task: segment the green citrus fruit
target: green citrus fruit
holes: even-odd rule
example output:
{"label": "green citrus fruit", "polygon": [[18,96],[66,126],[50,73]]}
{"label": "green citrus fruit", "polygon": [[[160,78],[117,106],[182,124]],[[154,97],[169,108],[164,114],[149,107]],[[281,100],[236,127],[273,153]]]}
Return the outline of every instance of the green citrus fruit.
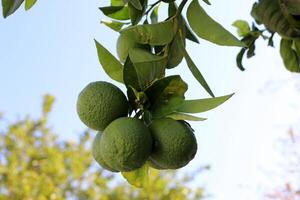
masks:
{"label": "green citrus fruit", "polygon": [[79,116],[83,123],[84,123],[89,127],[96,130],[103,131],[109,123],[116,119],[120,117],[126,116],[128,112],[128,102],[125,96],[121,90],[117,87],[110,83],[101,81],[93,82],[89,84],[83,89],[79,95],[77,102],[77,112]]}
{"label": "green citrus fruit", "polygon": [[99,147],[103,159],[107,165],[114,169],[118,171],[131,171],[139,168],[143,166],[148,159],[152,149],[152,140],[151,135],[149,129],[145,126],[143,122],[137,119],[133,118],[124,117],[115,120],[110,124],[107,127],[103,132]]}
{"label": "green citrus fruit", "polygon": [[150,156],[149,160],[152,167],[159,169],[177,169],[182,167],[188,164],[194,157],[196,153],[197,149],[197,142],[192,130],[185,122],[173,120],[173,119],[166,118],[164,119],[159,119],[152,122],[150,129],[152,136],[154,144],[153,150]]}
{"label": "green citrus fruit", "polygon": [[105,163],[104,158],[103,160],[102,155],[100,151],[100,144],[102,133],[100,132],[98,132],[93,142],[92,148],[92,152],[93,156],[97,163],[103,167],[103,168],[113,172],[118,172],[118,171],[114,169]]}

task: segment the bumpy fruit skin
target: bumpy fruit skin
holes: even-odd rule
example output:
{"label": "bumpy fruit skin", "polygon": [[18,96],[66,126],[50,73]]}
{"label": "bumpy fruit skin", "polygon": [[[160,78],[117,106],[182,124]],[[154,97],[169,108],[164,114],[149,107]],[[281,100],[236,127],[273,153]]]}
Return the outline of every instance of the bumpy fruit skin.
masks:
{"label": "bumpy fruit skin", "polygon": [[114,120],[120,117],[126,116],[128,112],[128,102],[125,95],[123,93],[119,88],[108,82],[99,81],[97,82],[93,82],[87,85],[81,92],[78,97],[77,104],[77,112],[82,122],[92,129],[102,131],[106,128],[106,126]]}
{"label": "bumpy fruit skin", "polygon": [[114,120],[104,131],[100,143],[100,150],[102,157],[107,165],[118,171],[125,172],[134,170],[139,168],[143,166],[146,161],[147,161],[152,150],[152,140],[151,135],[149,129],[145,126],[143,122],[137,119],[133,118],[124,117]]}
{"label": "bumpy fruit skin", "polygon": [[93,142],[92,149],[92,154],[97,163],[103,167],[103,168],[112,172],[119,172],[111,167],[112,166],[107,165],[102,157],[102,154],[100,150],[100,144],[102,133],[100,132],[98,132]]}
{"label": "bumpy fruit skin", "polygon": [[150,129],[152,136],[154,144],[153,150],[151,155],[149,159],[151,166],[157,169],[177,169],[182,167],[188,164],[194,157],[197,151],[197,144],[196,139],[191,128],[182,121],[178,121],[167,118],[155,120],[150,126]]}

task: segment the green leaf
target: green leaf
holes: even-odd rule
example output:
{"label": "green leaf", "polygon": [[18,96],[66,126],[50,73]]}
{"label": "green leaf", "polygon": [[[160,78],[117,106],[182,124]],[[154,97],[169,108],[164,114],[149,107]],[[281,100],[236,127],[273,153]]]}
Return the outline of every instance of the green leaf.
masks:
{"label": "green leaf", "polygon": [[177,110],[177,111],[187,113],[198,113],[205,112],[209,110],[213,109],[224,103],[226,101],[234,95],[232,94],[228,95],[219,97],[202,99],[190,100],[185,100]]}
{"label": "green leaf", "polygon": [[299,58],[300,56],[300,39],[293,39],[293,43],[295,47],[295,50]]}
{"label": "green leaf", "polygon": [[135,67],[129,57],[130,56],[128,56],[124,64],[124,68],[123,73],[124,82],[127,88],[133,87],[135,90],[141,90],[140,81],[138,75],[138,73]]}
{"label": "green leaf", "polygon": [[154,24],[158,22],[158,13],[159,5],[155,7],[151,13],[150,17],[152,25],[153,24]]}
{"label": "green leaf", "polygon": [[191,41],[199,44],[200,43],[198,39],[187,24],[186,23],[185,21],[186,36],[186,40],[187,39]]}
{"label": "green leaf", "polygon": [[107,75],[114,80],[119,82],[123,83],[123,67],[121,63],[105,48],[98,42],[95,39],[95,42],[98,54],[99,61]]}
{"label": "green leaf", "polygon": [[133,48],[129,50],[129,55],[130,59],[133,64],[132,67],[133,67],[136,74],[139,87],[135,89],[140,89],[142,90],[152,83],[155,80],[163,77],[165,73],[165,66],[167,61],[167,57],[165,56],[161,56],[155,55],[151,53],[146,50],[139,48]]}
{"label": "green leaf", "polygon": [[25,10],[28,10],[33,7],[33,5],[38,1],[36,0],[26,0],[25,3]]}
{"label": "green leaf", "polygon": [[169,20],[155,24],[136,25],[122,30],[121,33],[126,36],[133,39],[138,43],[142,44],[159,45],[163,45],[167,44],[171,42],[175,34],[175,30],[177,29],[177,24],[173,22],[176,20],[172,18]]}
{"label": "green leaf", "polygon": [[198,0],[193,0],[191,4],[189,6],[187,12],[187,18],[190,25],[194,32],[201,38],[207,40],[211,42],[219,45],[232,46],[239,46],[243,48],[244,44],[229,32],[225,29],[218,23],[211,18],[200,5],[199,6]]}
{"label": "green leaf", "polygon": [[128,4],[129,12],[132,25],[134,25],[138,24],[141,19],[142,18],[146,7],[147,1],[148,0],[142,0],[143,5],[143,9],[141,10],[136,9],[130,2]]}
{"label": "green leaf", "polygon": [[[169,46],[168,55],[168,60],[167,67],[168,69],[173,68],[179,65],[181,62],[184,56],[182,52],[182,51],[179,50],[180,48],[181,39],[179,31],[178,31],[174,37],[173,41],[172,42]],[[183,37],[182,35],[183,39],[185,36],[185,32],[184,25],[182,31]],[[184,47],[185,45],[185,39],[184,41]]]}
{"label": "green leaf", "polygon": [[238,29],[238,34],[240,37],[244,37],[249,34],[251,30],[250,31],[250,27],[247,21],[242,20],[238,20],[234,22],[233,25],[235,27]]}
{"label": "green leaf", "polygon": [[143,6],[142,6],[140,1],[138,0],[129,0],[128,2],[132,4],[137,10],[141,10],[142,11],[143,10]]}
{"label": "green leaf", "polygon": [[21,5],[24,1],[25,0],[2,0],[2,4],[3,14],[4,18],[5,18],[10,15],[14,13]]}
{"label": "green leaf", "polygon": [[140,188],[142,188],[148,185],[149,177],[149,168],[148,164],[145,164],[145,165],[138,169],[133,171],[127,172],[121,172],[123,176],[128,182],[129,183],[134,186]]}
{"label": "green leaf", "polygon": [[129,11],[128,6],[110,6],[108,7],[102,7],[98,8],[103,12],[103,14],[113,19],[120,20],[126,20],[130,19]]}
{"label": "green leaf", "polygon": [[175,120],[180,120],[195,121],[203,121],[207,119],[205,118],[198,117],[196,116],[190,115],[183,113],[175,112],[173,113],[172,113],[166,116],[167,118],[171,118]]}
{"label": "green leaf", "polygon": [[180,105],[184,100],[184,95],[188,88],[188,85],[183,81],[179,75],[176,75],[172,76],[166,77],[156,81],[148,88],[147,88],[145,92],[151,104],[150,110],[155,118],[157,118],[162,117],[175,111]]}
{"label": "green leaf", "polygon": [[207,5],[211,5],[212,4],[208,1],[210,0],[203,0],[203,3],[204,1]]}
{"label": "green leaf", "polygon": [[[191,41],[196,42],[194,43],[199,43],[199,41],[197,37],[195,35],[191,30],[187,23],[182,15],[180,15],[180,19],[181,23],[183,23],[185,27],[186,37],[188,39]],[[177,7],[175,3],[173,2],[171,3],[169,3],[168,12],[168,16],[171,17],[175,15],[177,11]]]}
{"label": "green leaf", "polygon": [[246,70],[245,69],[243,66],[242,62],[243,60],[244,55],[247,49],[246,48],[242,48],[238,54],[236,58],[237,67],[242,71]]}
{"label": "green leaf", "polygon": [[102,23],[115,31],[119,32],[126,23],[124,23],[116,21],[101,21],[101,23]]}
{"label": "green leaf", "polygon": [[111,0],[111,6],[124,6],[126,3],[122,0]]}
{"label": "green leaf", "polygon": [[292,47],[293,42],[292,40],[284,39],[282,37],[280,45],[280,53],[283,60],[285,66],[287,70],[291,71],[292,72],[300,72],[299,59],[299,58],[296,52]]}
{"label": "green leaf", "polygon": [[188,66],[193,75],[196,79],[209,94],[213,97],[214,97],[214,95],[206,81],[197,67],[190,57],[182,43],[181,41],[179,44],[180,50],[183,54],[187,63]]}

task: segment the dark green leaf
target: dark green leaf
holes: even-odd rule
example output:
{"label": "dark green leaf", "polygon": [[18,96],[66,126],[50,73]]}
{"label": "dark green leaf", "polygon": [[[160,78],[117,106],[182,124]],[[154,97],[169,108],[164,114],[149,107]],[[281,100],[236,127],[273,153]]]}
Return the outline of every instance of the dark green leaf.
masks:
{"label": "dark green leaf", "polygon": [[268,40],[268,46],[274,47],[274,43],[273,38],[275,34],[276,33],[272,33]]}
{"label": "dark green leaf", "polygon": [[255,56],[255,46],[253,43],[248,49],[247,54],[247,58],[251,58],[251,57]]}
{"label": "dark green leaf", "polygon": [[186,23],[185,21],[186,36],[187,39],[196,43],[200,43],[198,39],[187,24]]}
{"label": "dark green leaf", "polygon": [[24,1],[25,0],[2,0],[2,4],[3,14],[4,18],[5,18],[10,15],[14,13],[20,6]]}
{"label": "dark green leaf", "polygon": [[234,26],[238,29],[238,34],[240,37],[244,37],[249,34],[250,30],[251,32],[248,22],[247,22],[243,20],[238,20],[234,22],[233,25]]}
{"label": "dark green leaf", "polygon": [[191,4],[189,6],[187,12],[187,18],[191,27],[196,34],[201,38],[209,41],[219,45],[232,46],[239,46],[243,47],[245,45],[240,41],[238,39],[225,29],[218,23],[211,18],[200,5],[199,6],[198,0],[193,0]]}
{"label": "dark green leaf", "polygon": [[123,67],[121,63],[105,48],[98,42],[95,39],[95,42],[98,54],[99,61],[107,75],[112,78],[112,79],[117,81],[123,83]]}
{"label": "dark green leaf", "polygon": [[205,112],[209,110],[213,109],[224,103],[226,101],[234,95],[232,94],[228,95],[219,97],[202,99],[190,100],[185,100],[177,110],[177,111],[187,113],[198,113]]}
{"label": "dark green leaf", "polygon": [[179,44],[180,50],[183,54],[187,63],[188,66],[193,75],[196,79],[209,94],[213,97],[214,97],[214,95],[206,81],[197,67],[190,57],[182,43],[181,41]]}
{"label": "dark green leaf", "polygon": [[155,24],[136,25],[122,30],[121,33],[126,36],[133,39],[138,43],[142,44],[159,45],[164,45],[170,43],[174,37],[175,31],[177,28],[176,23],[174,23],[174,18],[169,19],[169,20]]}
{"label": "dark green leaf", "polygon": [[143,49],[138,48],[134,48],[129,51],[129,55],[130,59],[132,62],[134,67],[137,74],[139,85],[139,89],[143,89],[147,87],[149,85],[155,80],[163,77],[165,73],[165,66],[167,61],[167,57],[166,56],[162,56],[154,55],[151,53]]}
{"label": "dark green leaf", "polygon": [[175,2],[171,2],[170,4],[169,2],[168,9],[168,15],[170,19],[172,17],[176,14],[177,10],[177,6]]}
{"label": "dark green leaf", "polygon": [[203,121],[207,119],[205,118],[198,117],[196,116],[190,115],[183,113],[175,112],[170,114],[169,114],[165,117],[170,118],[171,118],[175,120],[180,120],[195,121]]}
{"label": "dark green leaf", "polygon": [[123,177],[132,185],[139,188],[142,188],[148,185],[149,177],[148,178],[149,174],[148,175],[149,168],[148,164],[145,164],[145,165],[138,169],[133,171],[127,172],[122,172]]}
{"label": "dark green leaf", "polygon": [[[183,58],[183,54],[182,51],[179,51],[180,47],[181,37],[180,39],[180,34],[178,31],[174,38],[172,42],[169,47],[168,54],[168,59],[167,68],[173,68],[179,65],[181,62]],[[183,36],[182,36],[184,39],[185,35],[185,30],[186,29],[182,30]],[[185,41],[183,42],[185,43]],[[183,45],[185,46],[185,44]]]}
{"label": "dark green leaf", "polygon": [[104,24],[115,31],[119,32],[125,24],[125,23],[120,22],[116,21],[102,21],[100,22]]}
{"label": "dark green leaf", "polygon": [[127,88],[132,87],[136,90],[141,90],[140,81],[139,82],[138,72],[137,72],[135,67],[128,56],[126,60],[124,65],[123,76],[124,82]]}
{"label": "dark green leaf", "polygon": [[240,52],[238,54],[236,60],[237,65],[240,70],[243,71],[246,69],[244,68],[242,63],[244,55],[247,49],[246,48],[242,48]]}
{"label": "dark green leaf", "polygon": [[134,6],[137,10],[141,10],[142,12],[143,8],[143,7],[140,1],[138,0],[128,0],[128,2]]}
{"label": "dark green leaf", "polygon": [[[191,30],[187,23],[186,22],[183,16],[181,14],[180,17],[181,23],[183,23],[185,27],[186,37],[188,39],[191,41],[196,42],[194,43],[199,43],[199,41],[197,37],[195,35]],[[168,16],[171,17],[175,15],[177,11],[177,7],[175,3],[173,2],[171,3],[169,3],[168,12]]]}
{"label": "dark green leaf", "polygon": [[174,75],[176,76],[171,76],[163,78],[154,82],[149,88],[147,88],[145,92],[151,104],[151,106],[150,110],[152,111],[153,117],[161,117],[171,113],[175,111],[183,101],[184,99],[184,95],[188,88],[187,84],[183,81],[179,75]]}
{"label": "dark green leaf", "polygon": [[210,0],[203,0],[207,5],[211,5],[212,4],[208,1]]}
{"label": "dark green leaf", "polygon": [[282,37],[280,45],[280,53],[283,60],[285,66],[287,70],[291,71],[292,72],[300,72],[299,59],[299,58],[296,52],[292,47],[293,42],[292,40],[284,39]]}
{"label": "dark green leaf", "polygon": [[98,8],[103,12],[103,14],[113,19],[120,20],[126,20],[130,19],[129,11],[128,6],[110,6],[108,7],[102,7]]}
{"label": "dark green leaf", "polygon": [[143,3],[143,8],[144,9],[140,10],[136,8],[129,2],[128,4],[129,12],[132,24],[133,25],[134,25],[138,24],[141,19],[142,18],[147,4],[147,0],[141,0],[142,5]]}
{"label": "dark green leaf", "polygon": [[33,5],[38,1],[36,0],[26,0],[25,3],[25,10],[28,10],[33,7]]}

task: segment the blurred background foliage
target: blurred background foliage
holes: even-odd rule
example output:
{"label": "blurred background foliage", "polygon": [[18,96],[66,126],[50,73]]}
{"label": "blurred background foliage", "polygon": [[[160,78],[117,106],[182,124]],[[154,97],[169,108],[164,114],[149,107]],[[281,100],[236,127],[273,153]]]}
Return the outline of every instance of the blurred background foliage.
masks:
{"label": "blurred background foliage", "polygon": [[300,133],[292,129],[287,131],[287,135],[284,135],[278,142],[280,156],[280,160],[279,164],[280,172],[276,176],[281,179],[281,184],[274,186],[274,189],[266,194],[265,198],[269,200],[300,200],[300,181],[299,183],[300,177]]}
{"label": "blurred background foliage", "polygon": [[[199,170],[192,174],[186,175],[179,175],[174,171],[169,171],[159,172],[153,169],[151,171],[149,185],[142,189],[135,188],[127,184],[124,180],[119,178],[118,174],[109,173],[96,165],[92,157],[90,149],[91,141],[94,133],[87,131],[80,135],[78,139],[75,134],[74,141],[64,141],[60,140],[50,127],[47,120],[55,98],[49,95],[45,95],[42,110],[42,116],[38,119],[33,119],[29,116],[10,124],[6,124],[6,128],[0,129],[0,200],[45,200],[78,199],[120,200],[124,199],[137,200],[145,199],[154,200],[173,200],[196,199],[198,200],[203,198],[203,188],[199,187],[195,187],[191,188],[187,186],[202,170]],[[4,117],[0,117],[0,121],[4,123]]]}

